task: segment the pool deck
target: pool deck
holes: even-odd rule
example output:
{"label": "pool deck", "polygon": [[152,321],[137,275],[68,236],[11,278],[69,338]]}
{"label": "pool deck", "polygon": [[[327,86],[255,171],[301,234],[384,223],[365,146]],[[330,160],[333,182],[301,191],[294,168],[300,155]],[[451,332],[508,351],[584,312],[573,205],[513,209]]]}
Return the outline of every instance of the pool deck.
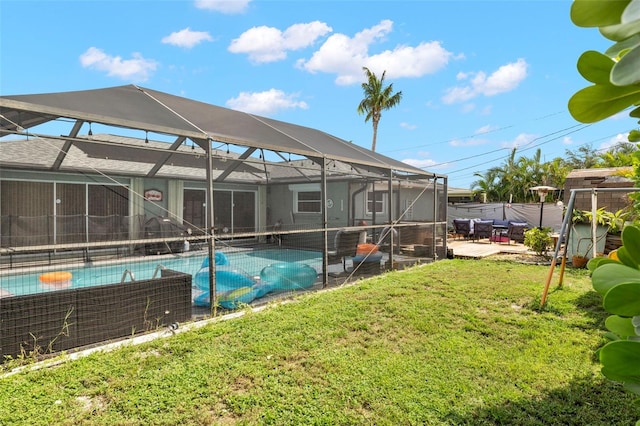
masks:
{"label": "pool deck", "polygon": [[471,258],[478,259],[501,253],[528,253],[529,249],[521,243],[512,242],[508,244],[504,243],[491,242],[487,239],[478,241],[461,239],[450,239],[448,242],[448,248],[453,250],[454,258]]}

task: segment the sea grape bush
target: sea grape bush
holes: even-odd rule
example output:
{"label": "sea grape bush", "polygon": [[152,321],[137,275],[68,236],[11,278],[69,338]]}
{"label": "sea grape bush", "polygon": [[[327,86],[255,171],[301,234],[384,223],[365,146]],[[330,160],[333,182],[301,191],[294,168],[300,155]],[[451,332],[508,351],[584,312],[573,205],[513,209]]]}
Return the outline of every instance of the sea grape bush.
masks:
{"label": "sea grape bush", "polygon": [[[602,368],[603,375],[611,380],[622,383],[625,389],[640,396],[640,227],[629,225],[622,230],[622,239],[623,245],[607,257],[598,257],[590,260],[588,267],[592,272],[592,284],[594,289],[603,296],[603,305],[606,311],[611,314],[605,321],[609,342],[598,350],[598,355]],[[640,406],[640,399],[636,399],[636,404]]]}

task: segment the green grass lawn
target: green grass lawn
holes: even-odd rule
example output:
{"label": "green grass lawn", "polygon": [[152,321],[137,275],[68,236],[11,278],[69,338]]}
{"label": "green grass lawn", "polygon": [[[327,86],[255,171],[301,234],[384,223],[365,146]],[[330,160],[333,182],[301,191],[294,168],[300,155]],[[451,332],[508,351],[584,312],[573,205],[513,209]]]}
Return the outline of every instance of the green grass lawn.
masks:
{"label": "green grass lawn", "polygon": [[640,416],[631,395],[601,376],[594,352],[603,342],[603,322],[606,315],[585,271],[567,269],[563,289],[556,289],[556,278],[544,310],[538,308],[548,267],[493,261],[453,260],[443,261],[385,275],[332,291],[301,296],[295,303],[282,304],[229,321],[222,321],[152,342],[93,355],[54,367],[21,373],[0,379],[0,424],[208,425],[213,424],[319,424],[334,425],[357,424],[396,425],[424,424],[583,425],[630,425]]}

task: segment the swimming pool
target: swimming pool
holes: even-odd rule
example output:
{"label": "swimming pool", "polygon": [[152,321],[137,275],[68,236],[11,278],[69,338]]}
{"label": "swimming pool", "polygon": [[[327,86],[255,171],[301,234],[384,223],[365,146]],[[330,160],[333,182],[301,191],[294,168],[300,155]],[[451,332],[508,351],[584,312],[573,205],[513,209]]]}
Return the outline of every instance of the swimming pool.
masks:
{"label": "swimming pool", "polygon": [[[80,266],[68,268],[61,266],[54,268],[41,269],[17,274],[8,274],[0,276],[0,297],[19,295],[33,294],[57,290],[57,288],[44,285],[38,280],[41,274],[54,271],[64,271],[72,273],[71,285],[64,288],[80,288],[119,283],[123,280],[130,281],[132,276],[136,281],[152,278],[158,267],[162,267],[194,275],[200,270],[206,255],[201,252],[195,252],[176,256],[157,258],[145,258],[98,265]],[[281,262],[288,262],[306,264],[312,267],[321,274],[322,268],[322,253],[313,251],[277,248],[276,249],[230,251],[224,251],[230,266],[253,277],[259,276],[262,269],[271,264]],[[129,270],[130,274],[124,273]]]}

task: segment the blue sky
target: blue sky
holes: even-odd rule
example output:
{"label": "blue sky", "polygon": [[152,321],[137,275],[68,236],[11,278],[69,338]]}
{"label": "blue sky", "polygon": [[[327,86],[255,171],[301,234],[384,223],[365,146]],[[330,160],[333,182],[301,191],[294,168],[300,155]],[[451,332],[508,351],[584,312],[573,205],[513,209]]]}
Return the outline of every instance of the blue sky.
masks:
{"label": "blue sky", "polygon": [[586,145],[604,149],[625,139],[637,123],[624,113],[591,126],[575,122],[566,106],[571,95],[588,84],[576,71],[577,58],[586,50],[604,51],[610,44],[594,29],[577,28],[569,18],[571,0],[501,1],[466,1],[300,0],[60,1],[0,0],[0,95],[9,95],[83,90],[131,84],[316,128],[370,149],[373,126],[355,111],[363,96],[364,65],[380,76],[386,70],[386,81],[404,94],[399,106],[383,113],[378,133],[377,152],[434,172],[449,175],[449,186],[468,188],[475,175],[502,163],[517,145],[518,155],[532,156],[539,146],[544,162]]}

